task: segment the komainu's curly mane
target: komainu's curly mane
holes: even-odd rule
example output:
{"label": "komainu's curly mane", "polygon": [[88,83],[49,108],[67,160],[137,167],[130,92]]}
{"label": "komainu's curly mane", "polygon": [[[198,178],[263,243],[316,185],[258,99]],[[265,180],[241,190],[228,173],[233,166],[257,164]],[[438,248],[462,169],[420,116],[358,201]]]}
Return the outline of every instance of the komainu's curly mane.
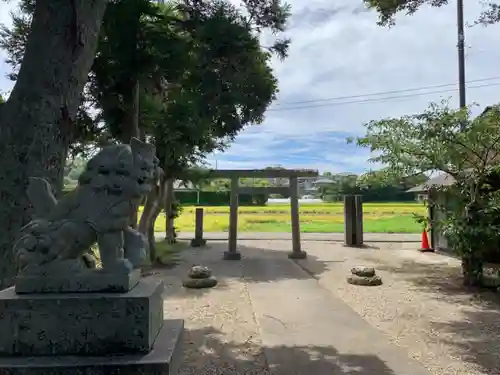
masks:
{"label": "komainu's curly mane", "polygon": [[22,229],[20,238],[14,248],[20,272],[52,272],[64,268],[73,272],[82,265],[81,259],[94,243],[98,243],[103,268],[111,269],[115,267],[130,268],[138,265],[145,254],[147,243],[140,234],[130,227],[130,218],[137,209],[141,199],[151,190],[152,184],[159,172],[154,146],[133,139],[130,145],[119,144],[106,147],[92,158],[79,178],[78,187],[58,201],[52,196],[49,182],[39,178],[32,178],[27,193],[36,213],[35,219]]}

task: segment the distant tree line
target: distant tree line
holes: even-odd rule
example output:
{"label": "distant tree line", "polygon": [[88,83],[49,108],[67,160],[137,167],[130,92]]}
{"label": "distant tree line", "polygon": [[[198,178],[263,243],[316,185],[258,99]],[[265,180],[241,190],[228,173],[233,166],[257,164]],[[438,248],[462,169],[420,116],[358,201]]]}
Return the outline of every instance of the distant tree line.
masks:
{"label": "distant tree line", "polygon": [[403,180],[399,179],[388,179],[382,169],[381,171],[373,171],[359,175],[355,174],[335,174],[330,172],[326,172],[321,175],[320,179],[327,179],[333,182],[329,184],[320,184],[315,195],[320,198],[326,201],[339,201],[343,199],[344,195],[362,195],[365,202],[397,202],[412,201],[416,199],[415,194],[406,192],[411,188],[423,183],[428,180],[427,176],[423,174],[416,175]]}
{"label": "distant tree line", "polygon": [[[331,202],[341,201],[345,195],[358,194],[362,195],[365,202],[397,202],[412,201],[416,198],[414,193],[407,193],[408,189],[425,182],[429,178],[424,174],[420,174],[402,179],[390,179],[383,169],[378,171],[373,171],[362,174],[347,173],[337,174],[330,172],[322,173],[317,180],[327,180],[323,183],[315,184],[316,190],[313,192],[302,191],[302,195],[312,195],[316,198]],[[251,187],[277,187],[288,186],[288,178],[242,178],[239,182],[240,186]],[[230,187],[230,180],[226,179],[215,179],[198,182],[198,189],[202,191],[219,192],[229,191]],[[258,200],[261,202],[266,202],[268,198],[288,198],[288,196],[278,195],[273,194]],[[284,167],[269,167],[267,169],[281,169]]]}

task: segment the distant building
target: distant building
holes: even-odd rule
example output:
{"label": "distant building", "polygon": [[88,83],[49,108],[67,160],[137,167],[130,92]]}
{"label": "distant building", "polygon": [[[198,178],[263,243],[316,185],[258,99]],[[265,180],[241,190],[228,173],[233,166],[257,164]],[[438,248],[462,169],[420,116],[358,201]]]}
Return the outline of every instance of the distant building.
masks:
{"label": "distant building", "polygon": [[313,195],[317,192],[318,188],[314,186],[314,182],[318,179],[316,178],[299,178],[298,181],[299,190],[299,194],[300,196],[307,195]]}
{"label": "distant building", "polygon": [[[455,179],[451,176],[443,172],[442,174],[430,179],[424,183],[407,190],[407,192],[414,193],[422,199],[426,199],[431,203],[436,203],[444,207],[450,207],[454,201],[453,196],[446,192],[436,189],[437,187],[450,186],[455,183]],[[449,251],[448,239],[442,232],[435,228],[431,227],[430,232],[431,247],[437,250],[445,251]],[[438,221],[446,219],[446,212],[439,209],[434,205],[430,204],[428,211],[428,217],[430,221]]]}

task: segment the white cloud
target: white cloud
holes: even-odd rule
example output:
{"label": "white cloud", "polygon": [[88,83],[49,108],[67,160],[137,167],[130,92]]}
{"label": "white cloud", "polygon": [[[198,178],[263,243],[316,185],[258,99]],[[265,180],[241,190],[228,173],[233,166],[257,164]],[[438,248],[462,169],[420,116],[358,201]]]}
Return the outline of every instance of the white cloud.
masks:
{"label": "white cloud", "polygon": [[[292,38],[290,57],[283,62],[275,61],[274,66],[280,82],[279,100],[271,108],[263,125],[251,128],[242,133],[226,155],[218,156],[218,160],[238,154],[238,163],[259,166],[269,163],[293,166],[297,164],[296,154],[302,154],[303,163],[312,168],[343,171],[362,171],[375,167],[366,162],[369,152],[343,144],[345,137],[362,133],[364,123],[371,120],[421,112],[432,101],[450,98],[452,104],[458,104],[458,94],[453,91],[412,97],[412,92],[387,94],[393,99],[359,103],[363,98],[325,101],[321,103],[299,103],[306,101],[367,94],[453,83],[457,81],[457,45],[455,7],[450,6],[439,9],[423,8],[412,17],[400,16],[392,29],[376,26],[377,16],[374,12],[361,12],[362,6],[349,0],[331,1],[291,0],[293,15],[287,35]],[[473,80],[499,76],[500,51],[493,47],[500,41],[500,25],[486,27],[466,27],[466,80]],[[495,83],[499,85],[467,89],[467,103],[477,102],[483,106],[500,101],[500,79],[470,84],[471,87]],[[480,2],[468,2],[466,22],[472,23],[481,11]],[[428,91],[457,88],[449,86]],[[281,140],[281,145],[277,148],[275,140]]]}
{"label": "white cloud", "polygon": [[[364,123],[370,120],[420,112],[431,102],[450,97],[452,104],[458,104],[457,92],[436,93],[429,95],[400,97],[412,92],[387,94],[393,99],[359,102],[368,99],[360,95],[457,82],[456,20],[455,9],[452,5],[438,9],[423,8],[411,17],[401,15],[392,29],[376,26],[377,16],[374,12],[363,11],[362,1],[342,0],[289,0],[293,15],[287,35],[292,38],[290,55],[284,62],[274,61],[274,67],[280,83],[278,100],[269,111],[263,124],[249,128],[238,136],[236,142],[225,153],[211,156],[209,160],[220,168],[257,168],[272,164],[279,164],[290,167],[338,171],[352,171],[359,172],[375,167],[365,162],[370,152],[345,143],[345,137],[362,133]],[[500,52],[495,46],[500,43],[500,25],[466,27],[466,76],[468,81],[499,76]],[[467,92],[467,101],[484,105],[500,102],[500,79],[470,84],[469,86],[499,83],[488,87],[470,88]],[[467,2],[466,22],[472,23],[482,9],[479,2]],[[8,11],[15,4],[0,2],[0,22],[8,21]],[[3,76],[8,67],[0,64],[0,91],[10,89],[10,83]],[[307,103],[303,102],[347,96],[355,96],[349,99]],[[269,42],[269,35],[264,43]]]}

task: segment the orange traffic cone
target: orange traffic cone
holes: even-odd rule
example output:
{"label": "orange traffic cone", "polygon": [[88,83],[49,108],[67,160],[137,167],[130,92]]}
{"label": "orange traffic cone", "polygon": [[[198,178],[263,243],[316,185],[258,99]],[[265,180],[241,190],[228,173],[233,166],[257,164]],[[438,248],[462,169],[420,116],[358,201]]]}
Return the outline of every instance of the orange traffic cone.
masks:
{"label": "orange traffic cone", "polygon": [[422,233],[421,247],[419,250],[419,251],[424,252],[433,252],[434,250],[430,247],[427,234],[427,230],[425,228]]}

